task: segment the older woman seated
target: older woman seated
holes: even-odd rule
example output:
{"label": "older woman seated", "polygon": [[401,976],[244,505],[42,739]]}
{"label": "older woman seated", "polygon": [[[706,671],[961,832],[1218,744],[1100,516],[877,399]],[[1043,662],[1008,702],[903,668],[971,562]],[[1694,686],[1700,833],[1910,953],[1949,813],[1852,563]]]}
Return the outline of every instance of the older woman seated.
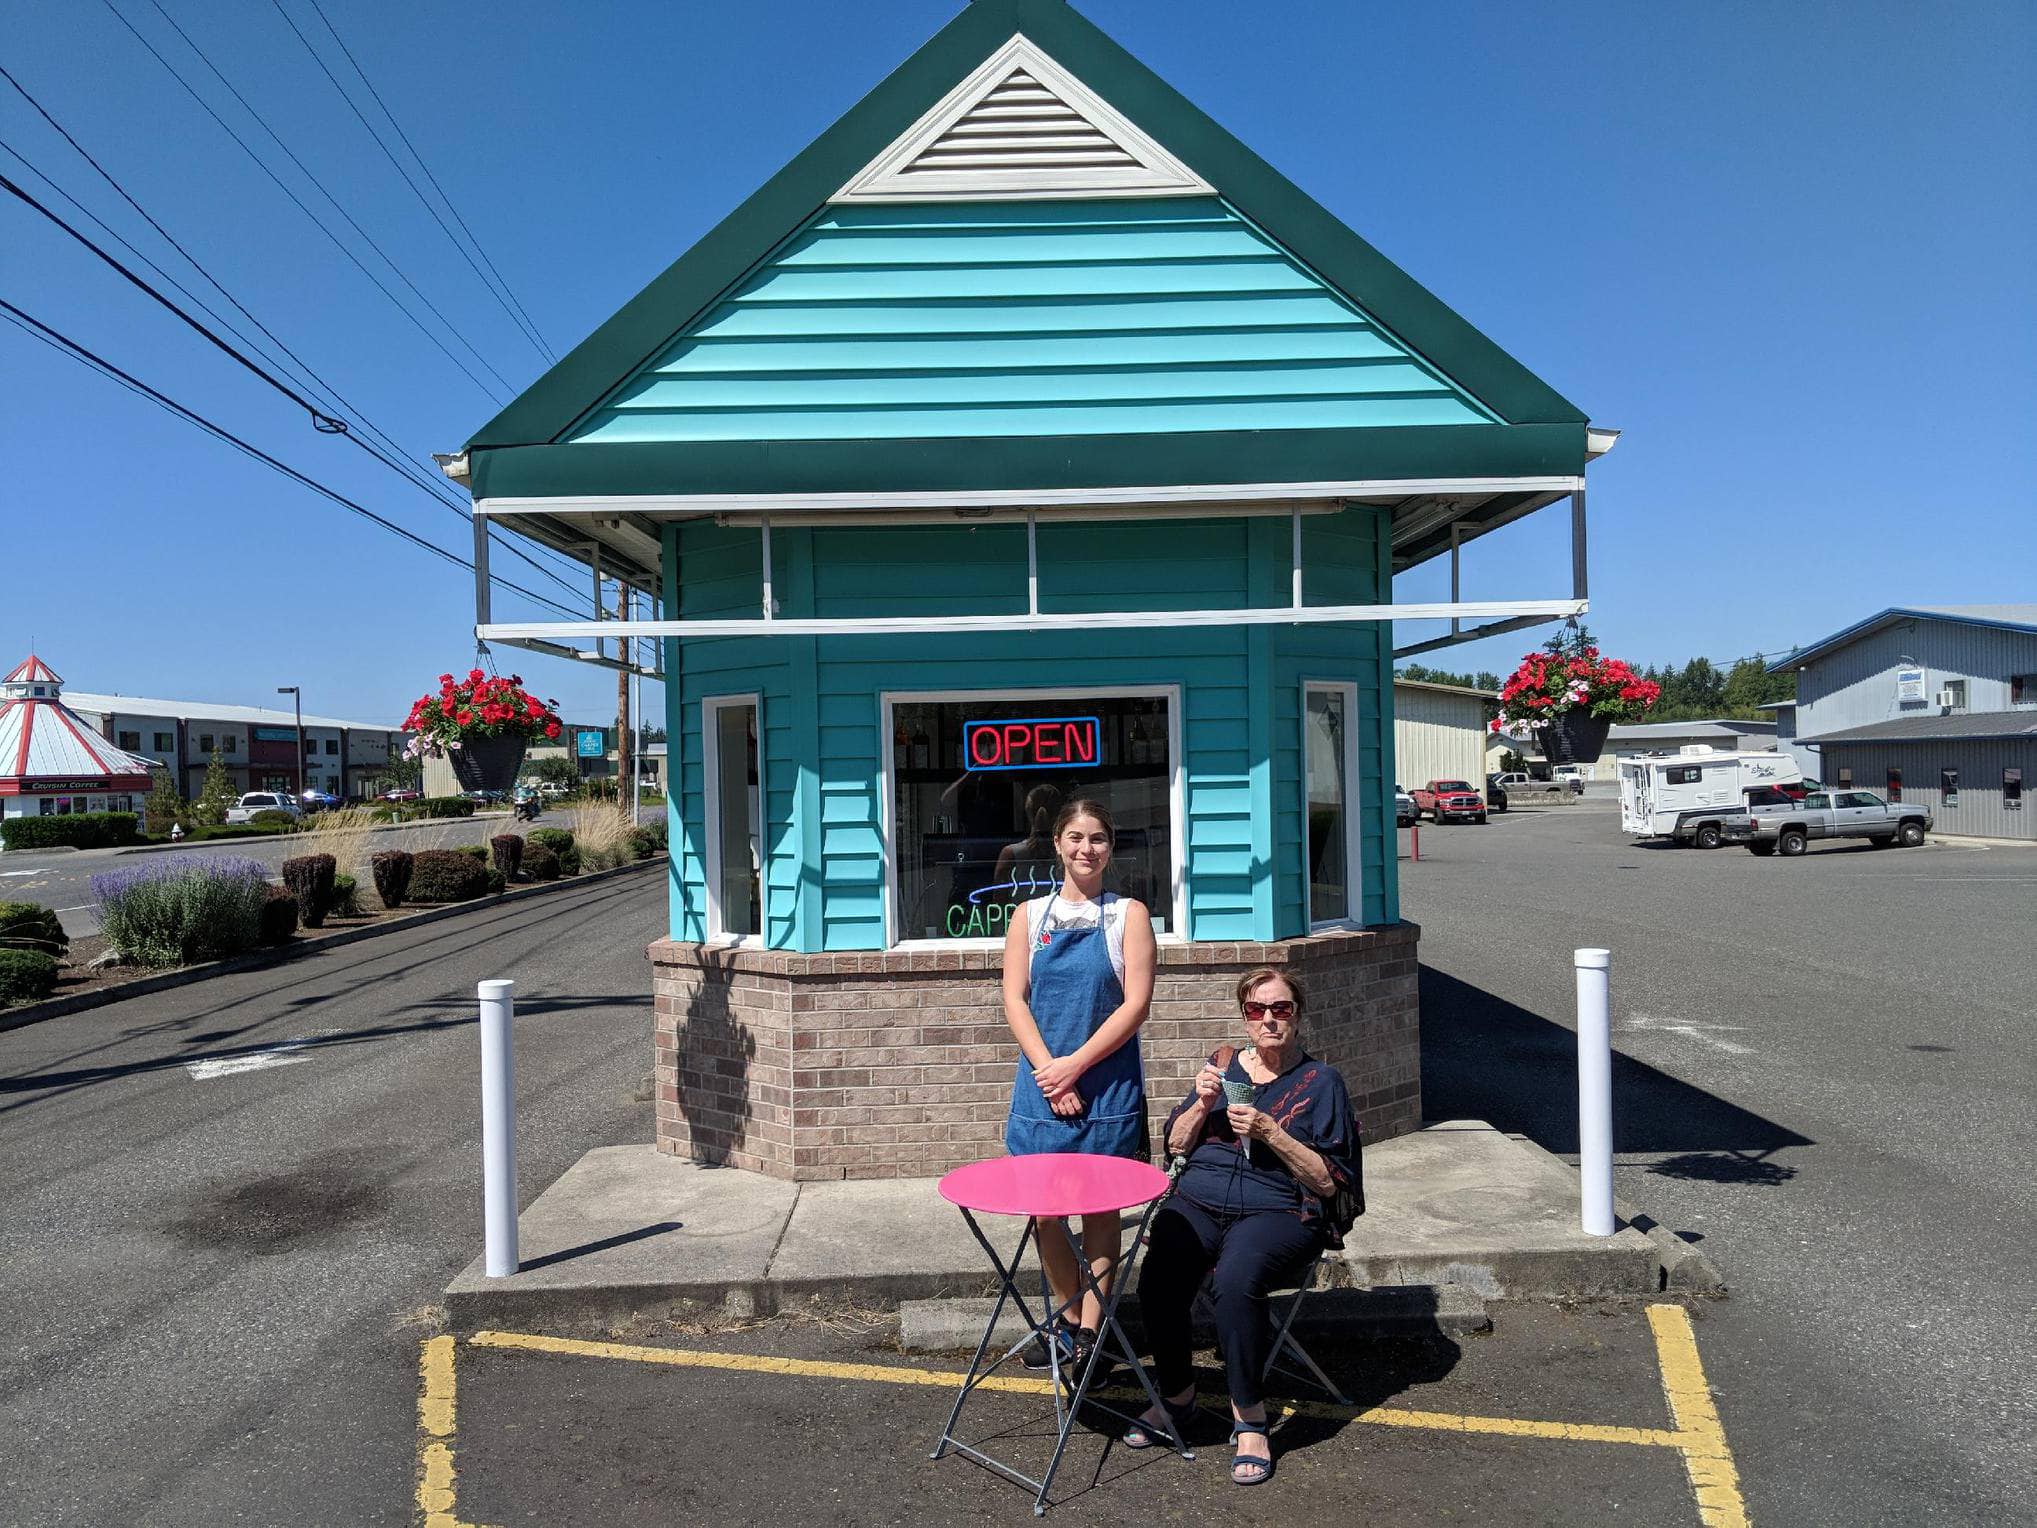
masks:
{"label": "older woman seated", "polygon": [[1188,1157],[1174,1192],[1155,1216],[1138,1291],[1166,1416],[1150,1409],[1124,1439],[1130,1448],[1150,1447],[1161,1430],[1177,1437],[1196,1407],[1189,1318],[1197,1290],[1208,1276],[1233,1413],[1233,1482],[1249,1486],[1269,1479],[1274,1471],[1261,1388],[1273,1344],[1266,1295],[1303,1279],[1333,1235],[1328,1205],[1339,1189],[1357,1185],[1359,1168],[1358,1130],[1343,1079],[1334,1068],[1307,1055],[1299,1043],[1299,1022],[1305,999],[1299,982],[1270,967],[1247,973],[1236,990],[1251,1047],[1228,1056],[1225,1046],[1200,1070],[1191,1093],[1168,1117],[1167,1152]]}

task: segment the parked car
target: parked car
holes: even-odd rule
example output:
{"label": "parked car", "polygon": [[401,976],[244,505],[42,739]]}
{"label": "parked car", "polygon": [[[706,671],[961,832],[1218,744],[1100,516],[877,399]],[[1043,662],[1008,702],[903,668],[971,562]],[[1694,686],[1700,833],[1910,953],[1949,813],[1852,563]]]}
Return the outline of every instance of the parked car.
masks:
{"label": "parked car", "polygon": [[414,789],[393,789],[383,793],[379,799],[390,802],[403,802],[414,801],[422,799],[421,791]]}
{"label": "parked car", "polygon": [[1919,806],[1885,803],[1879,796],[1867,791],[1812,791],[1800,803],[1772,804],[1726,819],[1720,827],[1725,841],[1744,842],[1753,854],[1792,857],[1806,853],[1810,840],[1832,838],[1864,838],[1877,847],[1921,845],[1934,825],[1934,818]]}
{"label": "parked car", "polygon": [[1485,794],[1489,810],[1495,812],[1506,812],[1510,802],[1504,785],[1509,781],[1525,781],[1527,776],[1515,774],[1489,773],[1486,777],[1486,789]]}
{"label": "parked car", "polygon": [[1419,819],[1419,811],[1412,796],[1396,783],[1395,788],[1396,828],[1412,827]]}
{"label": "parked car", "polygon": [[314,789],[306,789],[298,798],[302,807],[307,811],[335,809],[341,805],[340,797]]}
{"label": "parked car", "polygon": [[1466,782],[1458,780],[1441,780],[1430,782],[1412,793],[1418,811],[1429,815],[1438,824],[1451,820],[1465,820],[1483,823],[1487,821],[1487,805],[1484,798]]}
{"label": "parked car", "polygon": [[1591,773],[1590,767],[1583,765],[1570,764],[1553,766],[1552,777],[1556,782],[1567,784],[1574,794],[1582,794],[1585,784]]}
{"label": "parked car", "polygon": [[260,791],[245,793],[227,810],[224,821],[228,824],[244,824],[250,822],[258,811],[282,811],[294,816],[302,816],[302,808],[294,795],[287,791]]}
{"label": "parked car", "polygon": [[548,800],[563,798],[570,794],[569,788],[562,783],[555,781],[544,781],[537,786],[537,791],[540,796]]}

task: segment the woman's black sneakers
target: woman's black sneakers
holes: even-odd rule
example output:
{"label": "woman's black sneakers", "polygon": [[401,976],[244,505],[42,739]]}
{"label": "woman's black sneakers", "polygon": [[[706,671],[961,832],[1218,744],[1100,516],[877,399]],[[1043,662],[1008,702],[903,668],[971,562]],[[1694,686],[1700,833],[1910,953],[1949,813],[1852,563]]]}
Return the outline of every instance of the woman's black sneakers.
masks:
{"label": "woman's black sneakers", "polygon": [[[1078,1329],[1064,1319],[1059,1319],[1052,1325],[1053,1339],[1059,1351],[1059,1362],[1064,1369],[1072,1366],[1075,1361],[1079,1335]],[[1047,1371],[1054,1365],[1045,1342],[1037,1332],[1021,1351],[1020,1358],[1023,1368],[1033,1371]]]}

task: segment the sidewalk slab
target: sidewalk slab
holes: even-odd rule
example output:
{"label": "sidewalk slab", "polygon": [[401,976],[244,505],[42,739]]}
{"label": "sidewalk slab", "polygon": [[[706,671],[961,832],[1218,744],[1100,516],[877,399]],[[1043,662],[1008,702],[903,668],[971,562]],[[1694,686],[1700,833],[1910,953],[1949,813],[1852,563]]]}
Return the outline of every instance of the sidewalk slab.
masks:
{"label": "sidewalk slab", "polygon": [[1587,1235],[1580,1227],[1578,1172],[1550,1154],[1479,1121],[1448,1121],[1365,1150],[1368,1209],[1348,1237],[1343,1260],[1352,1285],[1463,1283],[1488,1300],[1643,1296],[1661,1289],[1661,1253],[1643,1232],[1622,1224],[1609,1239]]}
{"label": "sidewalk slab", "polygon": [[[768,1314],[799,1303],[891,1310],[905,1302],[990,1296],[998,1287],[987,1256],[930,1179],[791,1183],[660,1154],[649,1144],[593,1150],[534,1201],[519,1218],[523,1269],[506,1279],[489,1279],[478,1257],[446,1290],[448,1317],[457,1331],[502,1323],[609,1324],[720,1308],[739,1314]],[[1479,1300],[1631,1297],[1663,1288],[1663,1251],[1641,1231],[1624,1225],[1612,1238],[1589,1238],[1579,1229],[1577,1172],[1548,1154],[1475,1121],[1442,1123],[1366,1149],[1368,1212],[1352,1231],[1345,1256],[1325,1266],[1334,1287],[1456,1287]],[[1015,1246],[1022,1224],[1010,1217],[982,1216],[978,1222],[1003,1257]]]}

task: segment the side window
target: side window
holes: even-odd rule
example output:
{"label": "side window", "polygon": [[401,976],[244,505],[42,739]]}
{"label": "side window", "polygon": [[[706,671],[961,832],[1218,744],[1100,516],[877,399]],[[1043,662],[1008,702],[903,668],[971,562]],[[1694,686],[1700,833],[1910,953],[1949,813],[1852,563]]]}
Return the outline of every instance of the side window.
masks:
{"label": "side window", "polygon": [[2009,678],[2010,705],[2024,705],[2037,704],[2037,673],[2014,674]]}
{"label": "side window", "polygon": [[1822,793],[1813,793],[1806,796],[1804,803],[1804,807],[1811,810],[1828,809],[1832,803],[1830,795]]}
{"label": "side window", "polygon": [[1945,807],[1957,807],[1959,798],[1959,770],[1951,768],[1942,768],[1941,773],[1941,805]]}
{"label": "side window", "polygon": [[1878,799],[1869,793],[1859,792],[1851,792],[1840,795],[1837,803],[1844,808],[1879,808],[1882,804]]}
{"label": "side window", "polygon": [[1887,788],[1888,800],[1893,803],[1902,802],[1903,780],[1902,769],[1892,766],[1887,771]]}
{"label": "side window", "polygon": [[1672,768],[1666,771],[1666,784],[1699,784],[1702,777],[1702,766],[1681,766]]}

